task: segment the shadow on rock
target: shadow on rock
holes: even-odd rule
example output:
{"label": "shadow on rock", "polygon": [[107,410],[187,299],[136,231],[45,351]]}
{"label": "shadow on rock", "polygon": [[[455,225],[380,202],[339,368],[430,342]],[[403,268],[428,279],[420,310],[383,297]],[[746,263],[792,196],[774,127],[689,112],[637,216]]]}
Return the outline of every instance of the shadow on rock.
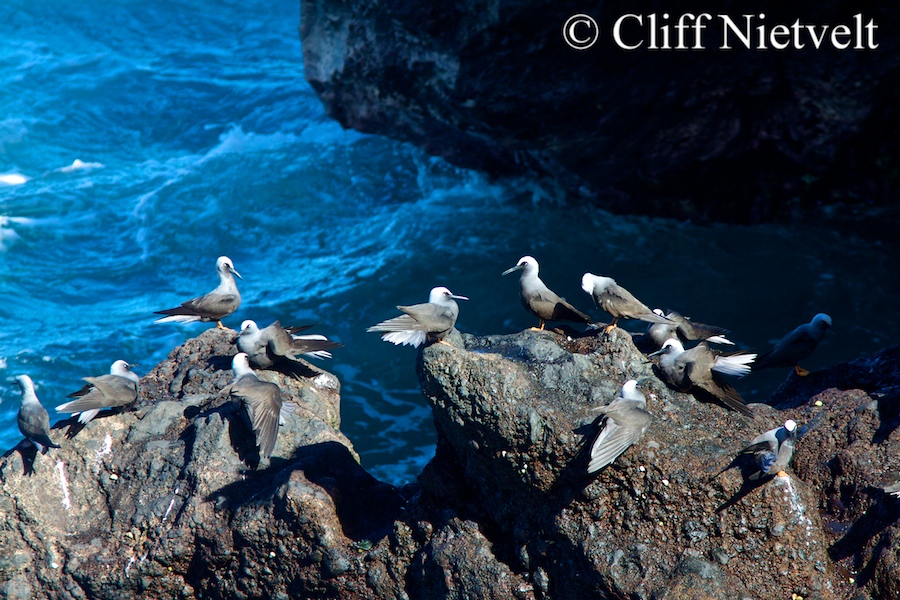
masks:
{"label": "shadow on rock", "polygon": [[[861,518],[855,521],[843,536],[831,546],[828,552],[832,560],[837,561],[859,555],[860,549],[865,547],[869,541],[877,536],[881,536],[870,554],[868,560],[864,565],[860,565],[856,577],[858,586],[864,586],[872,580],[879,560],[891,541],[887,531],[900,521],[900,513],[897,500],[889,495],[883,494],[880,489],[871,486],[865,490],[865,494],[870,495],[882,494]],[[862,560],[861,556],[856,560]]]}
{"label": "shadow on rock", "polygon": [[273,457],[268,467],[255,471],[245,471],[243,479],[214,492],[206,499],[236,511],[241,506],[275,494],[279,488],[287,483],[294,471],[302,471],[307,480],[325,490],[333,500],[344,534],[354,540],[374,540],[382,538],[391,531],[394,521],[400,518],[406,502],[396,487],[381,482],[370,475],[358,464],[346,446],[336,442],[326,442],[298,448],[290,459]]}

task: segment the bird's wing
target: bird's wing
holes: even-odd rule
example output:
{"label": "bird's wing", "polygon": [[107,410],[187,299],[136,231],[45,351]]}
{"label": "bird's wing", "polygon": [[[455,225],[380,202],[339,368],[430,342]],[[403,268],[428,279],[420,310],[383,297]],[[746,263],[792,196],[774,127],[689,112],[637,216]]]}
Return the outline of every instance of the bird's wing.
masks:
{"label": "bird's wing", "polygon": [[283,402],[281,391],[277,385],[272,383],[261,381],[254,377],[242,377],[231,386],[231,394],[243,400],[247,408],[261,457],[269,457],[274,450],[279,424],[279,417]]}
{"label": "bird's wing", "polygon": [[241,298],[239,294],[235,293],[223,293],[214,291],[187,302],[181,306],[188,308],[198,315],[204,318],[216,319],[234,312],[240,304]]}
{"label": "bird's wing", "polygon": [[611,463],[621,454],[639,439],[643,431],[632,426],[622,426],[615,419],[607,417],[603,428],[598,435],[591,448],[591,459],[588,466],[589,473],[599,470]]}
{"label": "bird's wing", "polygon": [[105,406],[117,406],[127,404],[133,402],[137,396],[137,386],[136,382],[124,377],[117,375],[109,374],[104,376],[84,378],[84,380],[95,387],[106,398],[108,402]]}
{"label": "bird's wing", "polygon": [[564,299],[559,297],[559,300],[553,308],[552,316],[552,320],[561,320],[577,322],[592,323],[593,319],[586,314],[578,310]]}
{"label": "bird's wing", "polygon": [[20,410],[17,420],[19,428],[25,437],[38,444],[44,448],[43,453],[49,447],[60,448],[49,438],[49,416],[46,410],[42,406],[22,411]]}
{"label": "bird's wing", "polygon": [[699,388],[715,397],[728,407],[746,416],[752,416],[752,412],[745,404],[744,400],[734,388],[711,373],[707,376],[693,377],[691,372],[694,364],[690,363],[687,368],[686,374],[693,384]]}
{"label": "bird's wing", "polygon": [[723,328],[692,321],[690,318],[675,313],[671,313],[667,316],[678,323],[678,332],[680,336],[689,341],[706,340],[711,337],[720,336],[724,336],[729,333],[729,330]]}

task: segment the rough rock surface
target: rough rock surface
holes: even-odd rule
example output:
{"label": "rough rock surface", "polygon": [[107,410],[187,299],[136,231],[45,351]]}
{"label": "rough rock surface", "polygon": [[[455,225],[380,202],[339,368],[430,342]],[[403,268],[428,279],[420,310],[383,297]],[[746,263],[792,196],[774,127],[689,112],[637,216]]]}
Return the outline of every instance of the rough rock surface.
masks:
{"label": "rough rock surface", "polygon": [[[900,156],[897,104],[900,89],[900,37],[893,35],[900,11],[888,3],[861,5],[845,0],[748,7],[747,3],[728,0],[704,7],[652,0],[637,5],[623,0],[419,3],[402,0],[301,0],[301,28],[305,75],[331,115],[346,127],[409,141],[454,163],[496,174],[536,174],[556,182],[571,197],[583,196],[613,211],[746,222],[815,214],[824,204],[840,214],[842,208],[891,208],[896,197]],[[706,29],[705,51],[649,51],[648,27],[631,32],[632,39],[644,38],[645,48],[630,52],[617,48],[610,35],[614,18],[629,13],[671,15],[705,10],[741,21],[743,14],[765,12],[764,24],[836,25],[859,13],[878,24],[875,50],[812,50],[808,39],[804,50],[720,50],[722,25],[718,19]],[[587,13],[600,21],[601,37],[595,46],[581,53],[566,46],[561,36],[562,24],[574,13]],[[667,23],[675,44],[673,22]]]}
{"label": "rough rock surface", "polygon": [[[14,598],[217,598],[631,598],[678,599],[791,598],[890,598],[900,593],[900,500],[885,496],[880,487],[900,477],[900,366],[900,347],[787,381],[767,405],[754,405],[751,419],[667,389],[624,331],[570,338],[548,331],[479,338],[457,333],[421,351],[418,367],[425,396],[434,408],[439,448],[416,485],[398,489],[375,480],[359,466],[350,443],[339,431],[339,382],[313,366],[297,377],[267,370],[260,376],[278,383],[300,407],[281,429],[273,457],[260,465],[244,422],[227,397],[234,332],[213,329],[179,347],[142,380],[142,399],[134,411],[103,415],[78,431],[70,420],[58,424],[54,436],[64,447],[41,456],[21,444],[0,458],[0,596]],[[586,475],[586,446],[597,432],[596,406],[610,401],[627,378],[637,379],[655,419],[642,440],[594,477]],[[789,417],[807,425],[788,475],[746,487],[737,468],[717,474],[752,437]]]}

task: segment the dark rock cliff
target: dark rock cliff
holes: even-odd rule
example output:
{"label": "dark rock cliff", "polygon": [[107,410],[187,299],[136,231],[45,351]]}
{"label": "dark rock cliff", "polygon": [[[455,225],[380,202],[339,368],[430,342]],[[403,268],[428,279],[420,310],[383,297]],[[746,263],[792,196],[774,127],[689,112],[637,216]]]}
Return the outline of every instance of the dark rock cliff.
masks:
{"label": "dark rock cliff", "polygon": [[[900,114],[900,38],[895,34],[900,10],[895,5],[838,1],[783,4],[724,1],[703,5],[656,0],[639,3],[621,1],[554,2],[550,1],[419,3],[402,0],[301,0],[301,29],[305,74],[331,116],[347,127],[409,141],[451,162],[497,175],[526,174],[554,182],[571,198],[582,197],[613,211],[744,222],[817,215],[826,205],[831,216],[895,206],[900,168]],[[720,50],[723,26],[715,17],[704,34],[704,51],[649,51],[649,24],[630,34],[645,41],[643,48],[626,52],[613,43],[610,34],[615,18],[630,13],[657,14],[660,26],[667,22],[675,46],[675,15],[703,11],[741,21],[745,13],[766,14],[758,24],[849,25],[857,12],[875,23],[876,50],[814,50],[806,38],[804,50]],[[587,13],[598,20],[602,37],[590,50],[575,51],[562,41],[562,24],[574,13]]]}
{"label": "dark rock cliff", "polygon": [[[415,485],[399,489],[376,481],[359,466],[350,443],[339,431],[339,384],[333,376],[312,367],[299,378],[266,370],[261,377],[277,382],[300,407],[281,429],[273,457],[260,465],[245,425],[223,391],[231,379],[232,332],[212,329],[178,348],[142,380],[142,399],[133,411],[102,416],[78,431],[66,420],[53,433],[63,448],[38,457],[22,444],[0,458],[0,595],[12,598],[486,598],[790,598],[889,598],[900,592],[900,501],[880,491],[900,473],[900,349],[892,348],[868,358],[788,380],[768,405],[754,405],[751,419],[665,388],[625,332],[571,339],[548,331],[479,338],[458,333],[421,351],[418,367],[425,396],[434,408],[438,451]],[[655,419],[643,439],[598,474],[587,476],[585,446],[597,432],[595,406],[608,402],[627,378],[637,379]],[[748,489],[735,468],[716,475],[754,435],[787,419],[811,426],[799,441],[790,474]]]}

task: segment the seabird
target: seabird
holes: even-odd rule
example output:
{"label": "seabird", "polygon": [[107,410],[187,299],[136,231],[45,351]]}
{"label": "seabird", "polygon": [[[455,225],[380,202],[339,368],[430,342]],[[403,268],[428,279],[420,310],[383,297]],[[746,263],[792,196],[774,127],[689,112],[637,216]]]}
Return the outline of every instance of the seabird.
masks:
{"label": "seabird", "polygon": [[750,364],[756,358],[756,354],[746,353],[728,355],[715,353],[703,342],[686,351],[679,340],[672,338],[664,343],[662,349],[649,356],[660,355],[659,366],[667,383],[677,390],[684,392],[692,392],[694,388],[698,388],[712,395],[727,406],[745,415],[751,415],[752,413],[736,390],[725,382],[718,374],[720,373],[742,377],[750,372]]}
{"label": "seabird", "polygon": [[900,481],[884,486],[883,490],[886,494],[895,496],[900,498]]}
{"label": "seabird", "polygon": [[666,340],[676,337],[683,342],[690,341],[705,341],[718,344],[733,345],[735,344],[724,336],[728,333],[726,329],[692,321],[691,319],[671,310],[665,314],[659,309],[654,309],[653,313],[659,316],[663,316],[671,322],[667,323],[653,323],[648,326],[648,335],[658,348],[662,347]]}
{"label": "seabird", "polygon": [[832,325],[832,320],[830,316],[820,312],[814,316],[811,322],[799,326],[779,340],[772,349],[760,355],[753,367],[754,371],[767,368],[782,367],[793,367],[798,376],[808,376],[809,371],[799,366],[799,361],[809,356],[823,339],[827,331]]}
{"label": "seabird", "polygon": [[384,332],[381,339],[399,345],[409,345],[415,347],[422,345],[428,337],[441,341],[453,328],[459,313],[459,308],[455,300],[468,300],[467,297],[452,294],[446,287],[434,287],[429,294],[429,302],[410,306],[396,306],[405,314],[382,322],[367,329],[367,332]]}
{"label": "seabird", "polygon": [[332,358],[329,350],[342,346],[339,343],[332,341],[321,335],[299,335],[293,332],[302,331],[312,326],[305,326],[301,328],[283,328],[278,320],[261,330],[253,320],[245,320],[242,324],[237,340],[238,349],[248,355],[249,363],[256,368],[269,368],[281,361],[299,361],[298,355],[304,355],[316,358]]}
{"label": "seabird", "polygon": [[234,356],[232,366],[235,377],[229,388],[231,397],[245,406],[252,430],[255,435],[261,458],[269,458],[274,450],[281,416],[293,413],[293,403],[284,400],[282,392],[277,384],[260,380],[250,367],[247,354],[242,352]]}
{"label": "seabird", "polygon": [[588,474],[597,471],[608,465],[640,439],[652,421],[652,415],[646,411],[646,400],[643,394],[639,391],[635,380],[629,380],[622,386],[621,395],[608,405],[595,409],[605,414],[605,422],[591,448],[591,459],[587,468]]}
{"label": "seabird", "polygon": [[607,328],[607,332],[615,327],[619,318],[625,318],[638,319],[652,323],[667,324],[671,322],[664,317],[656,314],[632,295],[629,291],[617,284],[613,278],[584,273],[582,280],[582,289],[592,297],[596,305],[613,316],[613,321]]}
{"label": "seabird", "polygon": [[241,304],[241,298],[234,277],[242,278],[235,269],[231,260],[225,256],[221,256],[217,259],[216,268],[219,278],[219,284],[216,289],[202,296],[184,302],[181,306],[154,313],[168,316],[156,320],[155,323],[164,323],[171,322],[186,323],[200,321],[204,322],[215,321],[218,328],[224,328],[220,320],[233,313]]}
{"label": "seabird", "polygon": [[525,309],[540,319],[540,330],[544,330],[546,321],[567,321],[581,323],[592,323],[592,319],[587,315],[574,307],[547,287],[539,277],[539,264],[532,256],[523,256],[515,266],[503,272],[502,277],[521,269],[520,284],[520,300]]}
{"label": "seabird", "polygon": [[22,397],[17,419],[19,430],[27,440],[33,444],[42,454],[46,454],[49,448],[60,448],[60,446],[54,443],[49,436],[50,425],[48,412],[41,404],[35,393],[32,379],[27,375],[18,375],[16,379],[21,389]]}
{"label": "seabird", "polygon": [[124,360],[117,360],[111,366],[109,374],[96,377],[86,377],[82,379],[88,384],[79,390],[67,396],[77,399],[58,406],[56,410],[61,413],[72,413],[79,416],[78,422],[85,424],[89,422],[104,408],[114,408],[128,405],[137,400],[139,377],[130,370],[137,364],[130,364]]}
{"label": "seabird", "polygon": [[741,454],[752,454],[759,471],[749,476],[749,480],[756,480],[775,471],[780,475],[784,475],[784,470],[792,459],[797,432],[797,425],[794,421],[789,419],[780,427],[765,432],[756,437],[751,444],[742,450]]}

